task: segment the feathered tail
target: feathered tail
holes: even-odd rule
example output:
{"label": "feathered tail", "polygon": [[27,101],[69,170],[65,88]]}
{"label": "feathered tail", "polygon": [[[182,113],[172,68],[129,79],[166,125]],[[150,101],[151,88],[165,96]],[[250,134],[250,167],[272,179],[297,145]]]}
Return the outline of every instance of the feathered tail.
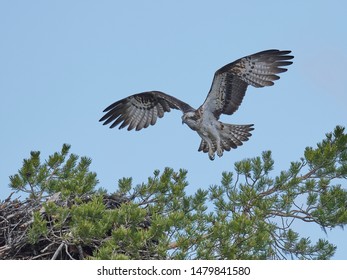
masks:
{"label": "feathered tail", "polygon": [[250,131],[254,130],[253,124],[245,125],[240,125],[228,124],[219,122],[219,127],[220,133],[218,138],[210,139],[210,144],[203,139],[200,144],[198,151],[202,151],[205,153],[209,153],[209,157],[212,161],[215,156],[215,151],[217,154],[220,158],[223,154],[223,151],[230,151],[232,147],[234,149],[243,144],[243,142],[248,140],[251,135]]}

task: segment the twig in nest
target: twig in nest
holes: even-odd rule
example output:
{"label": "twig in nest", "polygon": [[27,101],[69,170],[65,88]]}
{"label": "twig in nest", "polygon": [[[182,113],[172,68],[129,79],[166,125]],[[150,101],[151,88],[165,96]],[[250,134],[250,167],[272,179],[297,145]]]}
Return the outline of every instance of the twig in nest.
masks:
{"label": "twig in nest", "polygon": [[52,258],[50,259],[53,260],[57,259],[57,258],[63,247],[65,243],[63,241],[59,246],[57,250],[55,252]]}

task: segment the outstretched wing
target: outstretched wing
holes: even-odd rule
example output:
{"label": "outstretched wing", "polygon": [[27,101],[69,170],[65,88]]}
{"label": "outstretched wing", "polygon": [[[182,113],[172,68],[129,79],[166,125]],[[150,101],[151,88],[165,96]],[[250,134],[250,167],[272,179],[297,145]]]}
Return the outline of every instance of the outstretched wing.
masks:
{"label": "outstretched wing", "polygon": [[103,125],[113,122],[110,127],[111,129],[120,124],[119,129],[128,126],[128,130],[136,129],[137,131],[147,127],[156,123],[157,119],[163,117],[165,112],[170,112],[170,109],[178,109],[184,112],[191,110],[195,110],[191,106],[176,98],[159,91],[150,91],[129,96],[112,104],[106,108],[103,112],[107,112],[99,121],[104,121]]}
{"label": "outstretched wing", "polygon": [[257,87],[272,86],[275,80],[279,80],[278,74],[287,71],[287,69],[282,67],[292,64],[291,60],[295,56],[288,55],[292,51],[282,51],[273,49],[256,53],[252,55],[244,57],[224,66],[216,71],[209,93],[205,101],[201,106],[203,110],[209,110],[218,119],[221,114],[231,115],[237,110],[241,103],[245,94],[248,84]]}

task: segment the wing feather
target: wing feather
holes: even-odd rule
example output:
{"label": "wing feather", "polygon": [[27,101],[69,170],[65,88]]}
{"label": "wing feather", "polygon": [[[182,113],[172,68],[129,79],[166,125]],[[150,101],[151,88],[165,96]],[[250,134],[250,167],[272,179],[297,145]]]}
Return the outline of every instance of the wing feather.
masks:
{"label": "wing feather", "polygon": [[141,123],[145,116],[144,115],[146,114],[147,110],[135,110],[135,113],[127,129],[129,131],[135,128],[137,129],[135,130],[139,130],[142,125]]}
{"label": "wing feather", "polygon": [[[140,118],[136,127],[136,131],[140,130],[145,127],[145,125],[149,118],[148,112],[153,111],[151,110],[142,110],[143,113],[142,114],[141,118]],[[129,128],[128,130],[130,130]]]}
{"label": "wing feather", "polygon": [[[145,116],[141,122],[142,128],[147,128],[149,126],[151,119],[151,112],[153,112],[153,110],[148,110],[145,112]],[[141,129],[136,129],[137,131]]]}
{"label": "wing feather", "polygon": [[238,109],[245,95],[248,85],[256,87],[274,86],[274,82],[280,78],[277,74],[287,71],[284,67],[292,64],[293,56],[289,55],[292,51],[282,51],[274,49],[260,52],[244,57],[224,66],[216,71],[209,93],[205,101],[201,107],[204,110],[209,110],[218,119],[221,114],[226,114],[231,115]]}
{"label": "wing feather", "polygon": [[122,122],[124,121],[124,116],[121,115],[119,116],[118,117],[110,127],[111,128],[115,127],[116,126]]}
{"label": "wing feather", "polygon": [[156,116],[157,114],[160,118],[164,115],[165,111],[162,105],[163,104],[158,103],[158,106],[154,107],[156,108],[156,111],[153,112],[156,112]]}
{"label": "wing feather", "polygon": [[104,110],[105,114],[99,121],[105,125],[111,123],[110,129],[120,124],[119,129],[123,128],[128,126],[127,130],[137,129],[135,130],[140,130],[156,123],[157,119],[163,117],[165,112],[170,112],[172,108],[180,110],[183,112],[192,111],[196,110],[186,103],[174,97],[159,91],[150,91],[132,95],[113,103]]}
{"label": "wing feather", "polygon": [[160,104],[157,105],[159,106],[154,107],[152,111],[151,111],[152,113],[150,123],[150,125],[155,125],[157,118],[158,115],[159,117],[164,115],[164,111],[163,110],[161,115],[159,112],[160,112],[159,109],[160,108],[162,108]]}
{"label": "wing feather", "polygon": [[[125,127],[130,123],[136,118],[136,108],[134,107],[129,107],[129,113],[130,117],[128,118],[126,118],[126,116],[120,114],[120,110],[117,110],[117,114],[116,112],[113,116],[112,114],[112,118],[116,116],[118,116],[118,119],[113,123],[111,127],[113,128],[114,127],[122,122],[122,123],[119,128],[121,128],[120,129]],[[118,115],[115,115],[116,114]]]}

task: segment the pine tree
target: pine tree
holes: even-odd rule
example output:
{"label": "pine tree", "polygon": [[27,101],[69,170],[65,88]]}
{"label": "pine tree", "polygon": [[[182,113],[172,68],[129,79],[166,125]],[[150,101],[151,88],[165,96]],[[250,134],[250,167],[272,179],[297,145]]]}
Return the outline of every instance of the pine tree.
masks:
{"label": "pine tree", "polygon": [[328,133],[325,139],[314,148],[307,147],[301,160],[291,163],[287,170],[274,175],[274,161],[269,150],[260,156],[235,163],[234,172],[223,172],[220,184],[197,190],[192,196],[185,193],[187,171],[167,168],[162,171],[156,170],[147,182],[134,186],[131,178],[119,179],[117,192],[109,194],[105,189],[96,189],[98,182],[96,173],[89,171],[91,159],[70,154],[70,145],[63,145],[62,150],[41,163],[40,152],[32,152],[16,175],[10,176],[10,187],[14,192],[27,193],[27,199],[16,199],[8,198],[0,203],[0,259],[288,259],[330,259],[337,247],[322,238],[315,243],[308,237],[303,237],[293,229],[293,221],[299,221],[321,226],[322,230],[344,227],[347,222],[347,191],[338,183],[345,183],[347,178],[347,136],[342,127],[337,126],[333,133]]}

